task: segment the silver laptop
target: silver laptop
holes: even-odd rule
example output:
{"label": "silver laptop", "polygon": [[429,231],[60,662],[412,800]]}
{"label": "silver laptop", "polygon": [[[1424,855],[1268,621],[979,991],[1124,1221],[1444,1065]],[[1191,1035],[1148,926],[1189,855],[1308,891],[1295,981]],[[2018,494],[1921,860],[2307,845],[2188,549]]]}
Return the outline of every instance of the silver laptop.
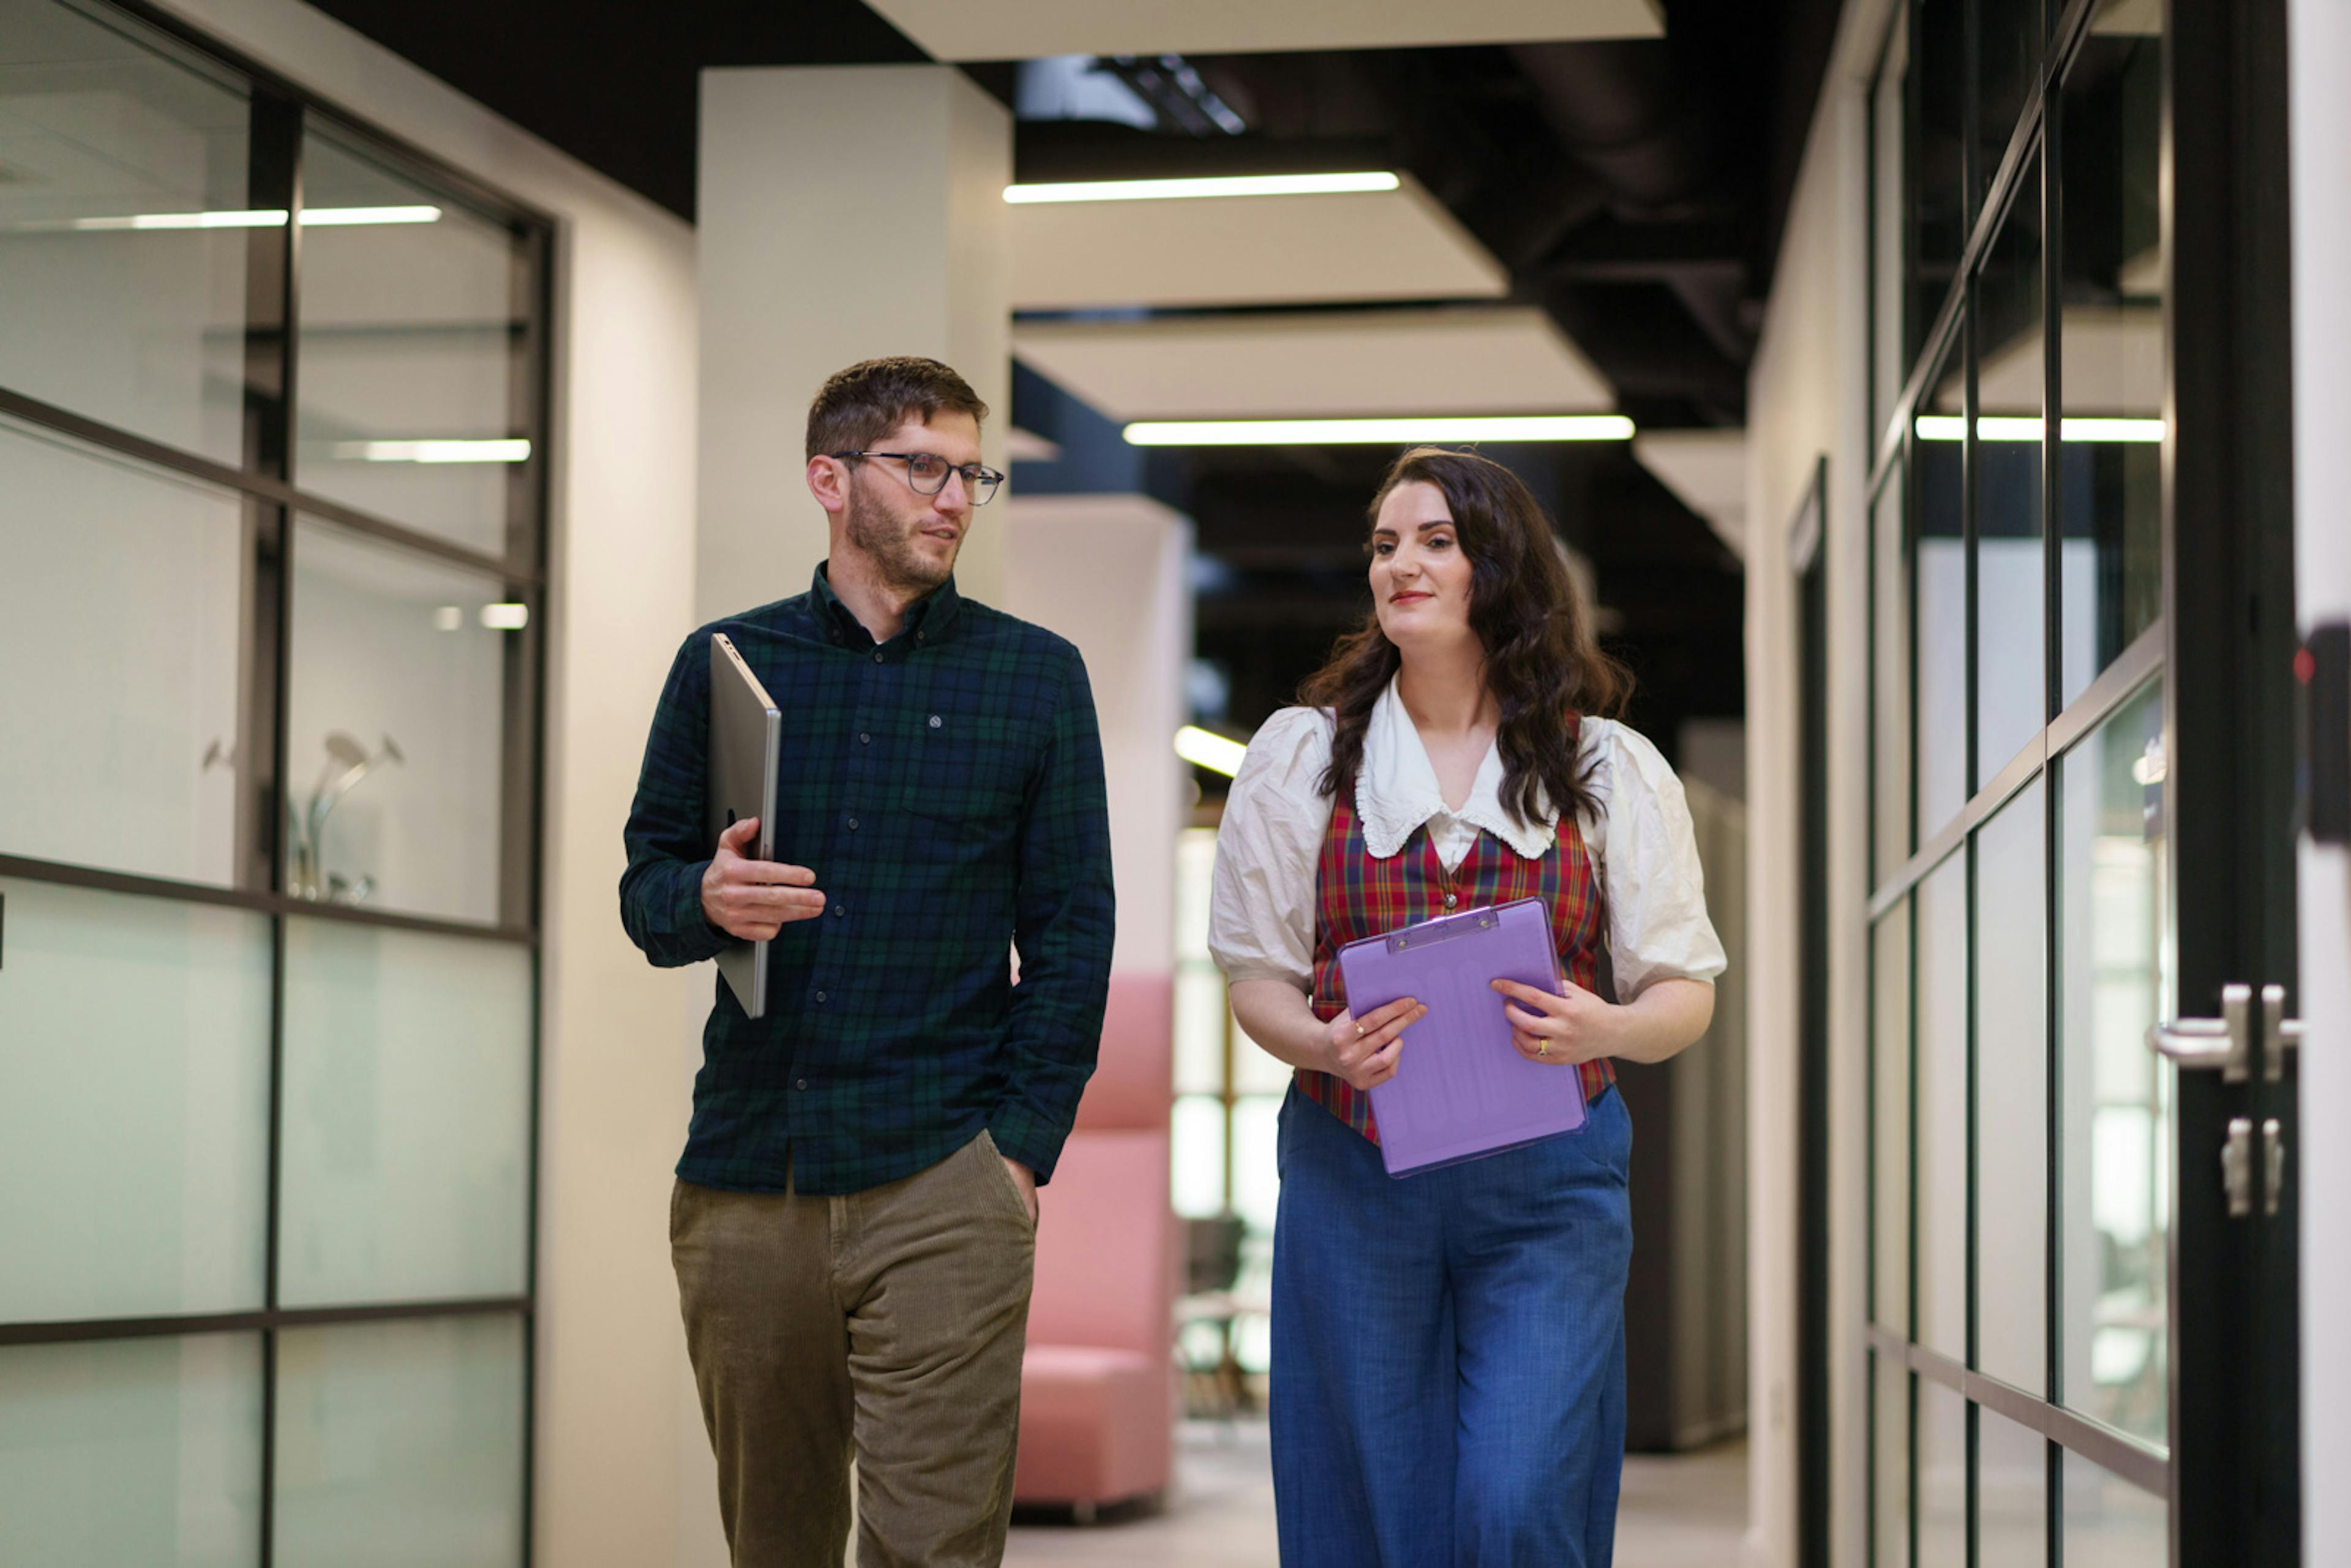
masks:
{"label": "silver laptop", "polygon": [[[781,713],[729,639],[722,633],[711,638],[708,766],[705,789],[707,837],[714,852],[719,834],[740,820],[756,816],[759,824],[749,858],[774,860]],[[764,1017],[768,975],[769,942],[733,941],[717,956],[719,968],[747,1017]]]}

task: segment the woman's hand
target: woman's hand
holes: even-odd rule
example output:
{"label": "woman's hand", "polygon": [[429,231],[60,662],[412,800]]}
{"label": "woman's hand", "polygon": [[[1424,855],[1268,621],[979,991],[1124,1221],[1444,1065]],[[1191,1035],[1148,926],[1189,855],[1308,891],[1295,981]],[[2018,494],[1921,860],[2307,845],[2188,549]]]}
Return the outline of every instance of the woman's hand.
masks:
{"label": "woman's hand", "polygon": [[1495,979],[1490,986],[1506,998],[1504,1009],[1512,1026],[1514,1045],[1527,1059],[1549,1065],[1573,1065],[1618,1053],[1616,1033],[1621,1009],[1570,981],[1562,981],[1562,992],[1551,993],[1509,979]]}
{"label": "woman's hand", "polygon": [[1367,1091],[1387,1082],[1396,1072],[1404,1030],[1425,1016],[1428,1009],[1405,997],[1374,1010],[1360,1019],[1343,1012],[1328,1026],[1326,1040],[1332,1060],[1331,1070],[1358,1090]]}

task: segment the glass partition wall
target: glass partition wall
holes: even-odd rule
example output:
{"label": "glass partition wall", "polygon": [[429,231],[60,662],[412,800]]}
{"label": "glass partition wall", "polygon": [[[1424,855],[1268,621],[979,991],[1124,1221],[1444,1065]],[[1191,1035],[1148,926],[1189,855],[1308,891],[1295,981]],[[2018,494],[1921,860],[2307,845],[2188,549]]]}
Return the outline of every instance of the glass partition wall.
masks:
{"label": "glass partition wall", "polygon": [[2171,993],[2160,607],[2165,274],[2158,195],[2166,5],[2154,0],[1902,0],[1871,99],[1871,391],[1877,446],[1871,502],[1871,914],[1869,1542],[1877,1567],[2167,1563],[2169,1072],[2140,1043]]}
{"label": "glass partition wall", "polygon": [[0,1559],[44,1563],[517,1563],[527,1556],[533,1171],[548,222],[192,37],[89,0],[0,0]]}

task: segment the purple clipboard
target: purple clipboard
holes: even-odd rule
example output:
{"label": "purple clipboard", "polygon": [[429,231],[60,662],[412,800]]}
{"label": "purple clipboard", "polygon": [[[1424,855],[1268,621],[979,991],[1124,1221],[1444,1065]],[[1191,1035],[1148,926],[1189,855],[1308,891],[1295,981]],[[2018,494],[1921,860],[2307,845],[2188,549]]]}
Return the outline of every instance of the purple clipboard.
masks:
{"label": "purple clipboard", "polygon": [[1556,991],[1559,977],[1548,911],[1541,900],[1527,899],[1438,918],[1343,946],[1338,957],[1349,1012],[1357,1017],[1408,995],[1428,1007],[1427,1015],[1406,1030],[1395,1076],[1369,1092],[1386,1172],[1393,1178],[1479,1157],[1582,1128],[1586,1116],[1578,1071],[1531,1061],[1516,1051],[1501,996],[1489,988],[1496,977]]}

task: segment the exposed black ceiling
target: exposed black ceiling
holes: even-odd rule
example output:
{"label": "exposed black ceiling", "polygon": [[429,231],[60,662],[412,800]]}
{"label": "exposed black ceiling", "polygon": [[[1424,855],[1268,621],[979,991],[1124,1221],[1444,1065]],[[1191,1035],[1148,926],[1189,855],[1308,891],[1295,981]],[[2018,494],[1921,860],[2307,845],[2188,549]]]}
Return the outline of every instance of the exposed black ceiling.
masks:
{"label": "exposed black ceiling", "polygon": [[[1543,307],[1616,388],[1620,407],[1646,429],[1743,424],[1746,376],[1782,228],[1839,11],[1838,0],[1664,0],[1668,32],[1658,40],[1189,57],[1184,84],[1149,60],[1103,63],[1159,111],[1155,130],[1092,120],[1019,120],[1015,162],[1022,179],[1155,169],[1362,167],[1367,156],[1412,172],[1509,268],[1513,299]],[[313,0],[322,9],[672,211],[694,216],[698,71],[706,67],[920,61],[925,54],[860,0],[802,0],[778,6],[688,4],[653,8],[614,0],[516,0],[484,7],[446,0]],[[1387,453],[1342,448],[1200,451],[1151,466],[1152,488],[1192,513],[1207,570],[1199,597],[1200,652],[1228,676],[1228,722],[1246,729],[1279,703],[1364,605],[1361,512]],[[1737,713],[1742,705],[1740,593],[1736,559],[1623,448],[1519,448],[1510,455],[1594,567],[1616,650],[1637,666],[1645,695],[1635,716],[1668,747],[1680,718]],[[1008,105],[1017,99],[1018,61],[964,68]]]}
{"label": "exposed black ceiling", "polygon": [[[1838,11],[1835,0],[1667,0],[1668,35],[1660,40],[1195,57],[1191,64],[1249,127],[1238,140],[1199,123],[1149,136],[1123,125],[1022,122],[1017,153],[1025,174],[1095,157],[1132,157],[1143,141],[1165,162],[1256,155],[1274,163],[1322,144],[1376,151],[1418,175],[1510,268],[1516,297],[1546,306],[1617,388],[1623,407],[1646,427],[1740,423],[1745,371],[1782,221]],[[923,60],[925,53],[860,0],[803,0],[775,7],[696,3],[652,8],[618,0],[513,0],[484,7],[445,0],[316,0],[322,9],[682,216],[693,217],[698,71],[707,67]],[[976,79],[1009,99],[1013,67],[969,67]]]}

